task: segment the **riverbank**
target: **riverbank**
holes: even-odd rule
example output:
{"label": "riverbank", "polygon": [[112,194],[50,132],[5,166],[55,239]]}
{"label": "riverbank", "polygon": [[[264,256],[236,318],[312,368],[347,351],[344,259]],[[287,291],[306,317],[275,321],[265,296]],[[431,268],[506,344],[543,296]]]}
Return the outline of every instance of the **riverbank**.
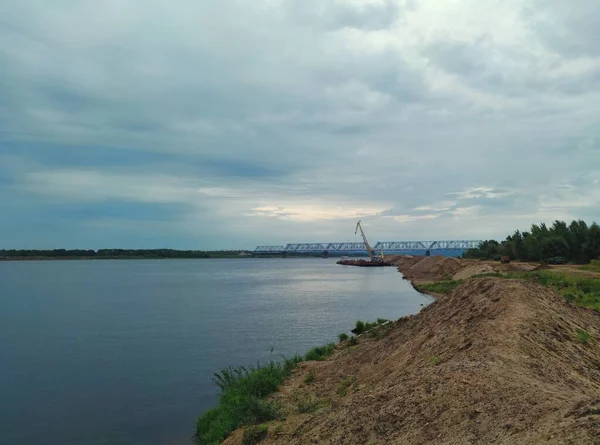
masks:
{"label": "riverbank", "polygon": [[306,361],[298,364],[291,375],[269,399],[278,407],[277,419],[264,422],[258,430],[238,429],[225,440],[225,444],[258,443],[249,436],[258,431],[256,438],[266,444],[362,444],[409,443],[413,444],[500,443],[594,443],[600,435],[600,312],[575,306],[553,289],[531,280],[474,275],[504,273],[497,269],[507,268],[523,271],[536,269],[536,265],[523,264],[503,265],[479,262],[448,261],[435,258],[397,257],[390,259],[415,286],[457,281],[454,288],[438,294],[436,301],[416,315],[409,316],[337,345],[332,356],[324,361]]}

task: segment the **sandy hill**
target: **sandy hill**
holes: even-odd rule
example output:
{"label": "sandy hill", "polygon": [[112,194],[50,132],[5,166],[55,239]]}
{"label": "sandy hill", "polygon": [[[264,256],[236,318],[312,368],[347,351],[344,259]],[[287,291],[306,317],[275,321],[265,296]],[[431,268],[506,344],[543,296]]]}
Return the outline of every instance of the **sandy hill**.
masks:
{"label": "sandy hill", "polygon": [[[600,339],[600,313],[572,306],[551,290],[532,283],[494,278],[477,278],[468,280],[454,291],[414,316],[399,319],[379,340],[363,334],[357,346],[342,344],[333,357],[323,362],[307,362],[301,365],[276,396],[283,402],[287,415],[284,421],[271,423],[264,444],[411,444],[600,444],[600,347],[596,339]],[[224,443],[241,444],[242,431],[238,430]],[[592,338],[586,341],[577,336],[585,330]],[[309,372],[314,374],[314,383],[304,383]]]}

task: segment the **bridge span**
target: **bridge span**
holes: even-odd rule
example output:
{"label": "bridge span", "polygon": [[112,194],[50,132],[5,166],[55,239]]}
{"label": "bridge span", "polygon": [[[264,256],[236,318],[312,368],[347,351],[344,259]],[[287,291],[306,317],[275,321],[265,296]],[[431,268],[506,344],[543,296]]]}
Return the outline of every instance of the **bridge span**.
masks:
{"label": "bridge span", "polygon": [[[254,251],[255,254],[272,254],[295,253],[317,254],[326,252],[331,253],[353,253],[366,252],[366,247],[364,243],[360,242],[335,242],[331,243],[302,243],[273,246],[258,246]],[[437,250],[465,250],[479,247],[483,241],[479,240],[439,240],[435,241],[389,241],[377,242],[372,248],[377,252],[383,251],[383,253]]]}

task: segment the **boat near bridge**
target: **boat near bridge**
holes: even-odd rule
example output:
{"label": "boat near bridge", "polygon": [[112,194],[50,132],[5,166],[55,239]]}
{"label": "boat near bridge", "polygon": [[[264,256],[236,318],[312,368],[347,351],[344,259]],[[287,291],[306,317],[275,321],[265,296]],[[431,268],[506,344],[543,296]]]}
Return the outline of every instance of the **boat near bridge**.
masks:
{"label": "boat near bridge", "polygon": [[350,259],[346,257],[346,259],[343,258],[335,264],[342,265],[350,266],[367,267],[377,267],[394,266],[391,263],[383,261],[376,261],[361,259]]}

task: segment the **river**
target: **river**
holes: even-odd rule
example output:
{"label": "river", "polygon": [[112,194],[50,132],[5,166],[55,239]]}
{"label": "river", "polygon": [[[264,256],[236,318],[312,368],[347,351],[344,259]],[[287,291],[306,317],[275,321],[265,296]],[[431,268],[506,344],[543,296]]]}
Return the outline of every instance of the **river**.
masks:
{"label": "river", "polygon": [[212,373],[228,365],[250,365],[262,360],[306,352],[309,348],[336,340],[337,333],[350,331],[357,319],[396,318],[417,312],[431,300],[417,293],[395,268],[355,268],[335,265],[335,259],[225,259],[217,260],[121,260],[0,262],[0,443],[4,445],[189,445],[196,417],[217,402],[218,393],[211,381]]}

